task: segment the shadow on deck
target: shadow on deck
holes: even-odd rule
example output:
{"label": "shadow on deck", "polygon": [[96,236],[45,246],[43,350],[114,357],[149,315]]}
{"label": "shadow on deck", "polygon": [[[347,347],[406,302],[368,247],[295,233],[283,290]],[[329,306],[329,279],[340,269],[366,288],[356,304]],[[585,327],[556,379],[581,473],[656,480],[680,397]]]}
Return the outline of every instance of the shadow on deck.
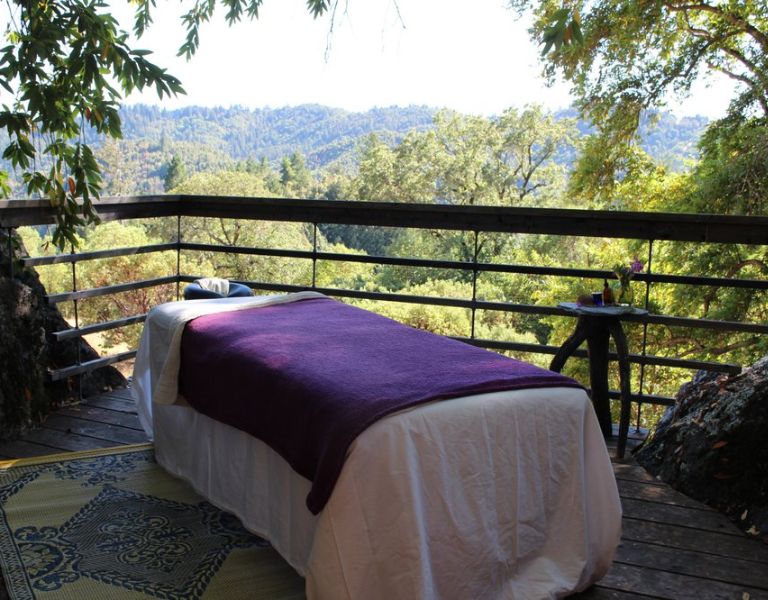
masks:
{"label": "shadow on deck", "polygon": [[[756,600],[768,599],[768,545],[747,537],[720,513],[677,492],[652,477],[630,457],[613,462],[624,511],[622,540],[610,571],[597,585],[573,598],[584,600],[655,598],[675,600],[708,600],[713,599]],[[128,390],[119,390],[84,400],[81,405],[60,410],[48,417],[42,426],[30,432],[21,440],[0,445],[0,460],[147,442]],[[8,599],[4,585],[0,585],[0,600]]]}

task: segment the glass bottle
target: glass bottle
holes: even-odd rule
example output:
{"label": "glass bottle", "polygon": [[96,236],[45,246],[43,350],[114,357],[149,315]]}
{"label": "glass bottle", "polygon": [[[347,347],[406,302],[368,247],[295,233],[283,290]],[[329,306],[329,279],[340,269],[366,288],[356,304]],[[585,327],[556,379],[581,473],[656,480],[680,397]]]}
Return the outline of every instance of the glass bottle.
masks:
{"label": "glass bottle", "polygon": [[608,284],[607,279],[604,279],[604,286],[602,294],[603,296],[603,302],[604,306],[606,306],[614,304],[614,300],[613,293],[611,289]]}

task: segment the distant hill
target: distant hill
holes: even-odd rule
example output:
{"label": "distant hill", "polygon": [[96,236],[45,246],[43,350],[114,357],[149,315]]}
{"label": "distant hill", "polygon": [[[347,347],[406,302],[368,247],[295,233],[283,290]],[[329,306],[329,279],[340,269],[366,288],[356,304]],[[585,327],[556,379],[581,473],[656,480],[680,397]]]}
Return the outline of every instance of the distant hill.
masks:
{"label": "distant hill", "polygon": [[[263,157],[275,168],[284,157],[298,151],[303,155],[307,166],[316,171],[336,167],[349,171],[356,166],[358,145],[367,135],[374,134],[387,143],[396,144],[411,130],[425,130],[431,127],[438,109],[424,106],[374,108],[364,112],[352,112],[315,104],[291,107],[251,109],[238,106],[212,108],[195,106],[171,110],[149,105],[131,105],[122,107],[123,139],[118,141],[99,139],[87,131],[85,139],[95,147],[104,172],[107,194],[157,193],[163,190],[163,178],[172,155],[180,155],[189,173],[235,168],[238,163],[260,161]],[[674,169],[683,169],[686,160],[696,156],[698,139],[709,121],[703,117],[676,118],[669,113],[659,113],[654,126],[646,119],[641,128],[644,148],[656,159]],[[568,166],[576,159],[575,148],[561,153],[555,160]],[[21,182],[11,176],[14,197],[23,197],[25,193]],[[556,112],[558,118],[574,118],[578,113],[572,109]],[[590,124],[580,121],[577,126],[582,134],[590,133]],[[2,166],[11,171],[7,161],[2,161]],[[0,145],[8,138],[0,134]]]}
{"label": "distant hill", "polygon": [[296,107],[249,109],[241,107],[223,108],[190,107],[172,110],[167,110],[154,106],[134,105],[121,108],[124,140],[147,140],[161,145],[165,142],[186,142],[209,146],[237,160],[265,158],[273,163],[298,150],[304,155],[308,166],[313,169],[323,168],[353,153],[360,138],[374,133],[387,140],[397,142],[409,131],[415,129],[421,130],[431,127],[435,109],[423,106],[375,108],[365,112],[356,113],[319,105],[301,105]]}
{"label": "distant hill", "polygon": [[[682,170],[686,160],[693,159],[698,156],[697,144],[709,121],[707,117],[699,116],[677,118],[672,113],[662,112],[644,116],[639,131],[643,149],[656,160],[675,170]],[[559,118],[577,118],[578,114],[574,108],[555,112],[555,116]],[[582,135],[588,135],[592,130],[592,125],[579,119],[577,127]],[[571,160],[575,159],[574,155]]]}
{"label": "distant hill", "polygon": [[[401,140],[407,132],[413,129],[423,130],[431,127],[437,109],[423,106],[375,108],[365,112],[351,112],[336,108],[312,104],[292,107],[252,109],[242,107],[220,108],[192,107],[168,110],[156,106],[140,105],[124,106],[121,110],[124,140],[141,140],[163,146],[184,142],[188,144],[205,146],[234,160],[259,159],[264,157],[273,164],[297,150],[304,155],[310,168],[319,170],[335,163],[347,165],[353,161],[356,148],[361,138],[373,133],[385,140],[395,143]],[[655,158],[674,168],[681,168],[683,160],[696,156],[696,144],[708,121],[705,117],[689,117],[678,119],[669,113],[661,113],[655,126],[650,125],[647,118],[641,129],[644,148]],[[576,117],[575,109],[555,113],[559,117]],[[581,121],[578,127],[583,134],[589,132],[591,126]]]}

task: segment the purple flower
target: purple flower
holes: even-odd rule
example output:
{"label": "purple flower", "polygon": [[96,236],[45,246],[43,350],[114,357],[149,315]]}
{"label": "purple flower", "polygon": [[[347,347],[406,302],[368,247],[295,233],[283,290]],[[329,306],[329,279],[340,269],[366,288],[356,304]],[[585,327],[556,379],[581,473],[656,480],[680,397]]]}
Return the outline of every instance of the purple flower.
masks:
{"label": "purple flower", "polygon": [[623,264],[618,264],[613,267],[613,270],[622,288],[629,286],[630,281],[636,273],[642,271],[644,267],[643,263],[635,256],[633,260],[629,265]]}

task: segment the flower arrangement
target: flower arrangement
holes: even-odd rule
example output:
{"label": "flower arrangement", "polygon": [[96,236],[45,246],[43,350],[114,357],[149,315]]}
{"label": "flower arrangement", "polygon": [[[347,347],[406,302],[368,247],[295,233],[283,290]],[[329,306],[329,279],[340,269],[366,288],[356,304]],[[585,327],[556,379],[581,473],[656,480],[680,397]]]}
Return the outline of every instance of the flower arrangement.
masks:
{"label": "flower arrangement", "polygon": [[618,264],[613,267],[613,271],[619,282],[619,292],[616,302],[632,304],[632,292],[630,282],[635,274],[642,271],[644,266],[636,255],[629,265],[622,264]]}

